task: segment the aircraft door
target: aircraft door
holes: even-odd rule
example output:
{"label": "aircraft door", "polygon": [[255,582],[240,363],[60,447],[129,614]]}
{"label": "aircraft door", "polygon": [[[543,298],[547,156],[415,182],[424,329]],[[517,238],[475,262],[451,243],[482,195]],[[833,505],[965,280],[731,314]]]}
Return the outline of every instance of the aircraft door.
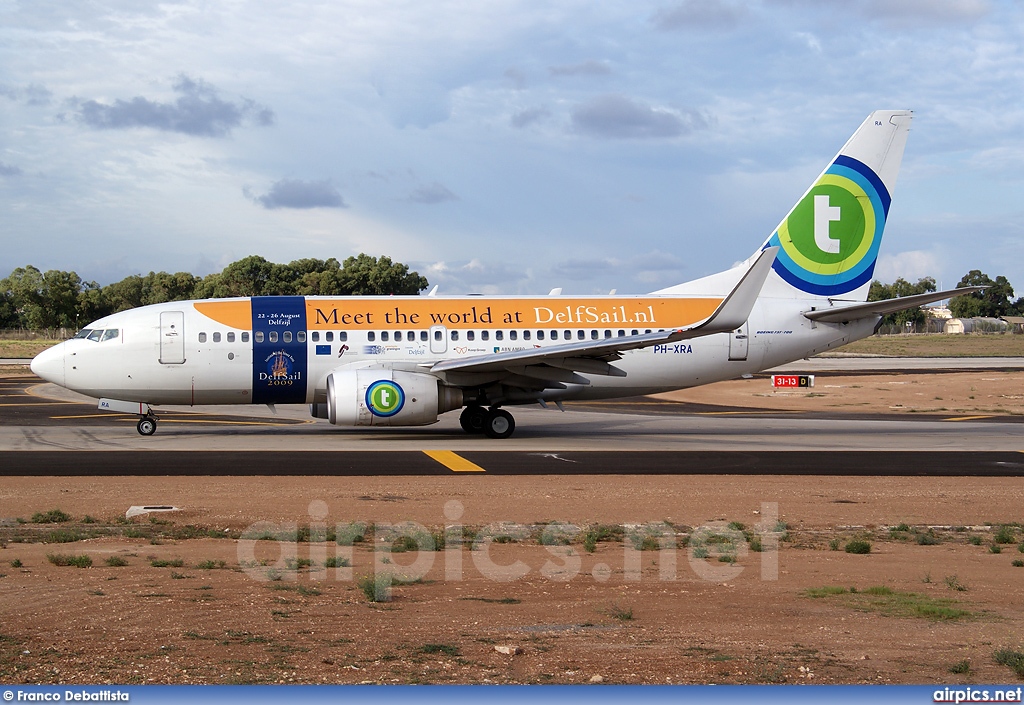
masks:
{"label": "aircraft door", "polygon": [[164,364],[181,364],[185,362],[184,313],[180,311],[165,311],[160,313],[160,352],[159,363]]}
{"label": "aircraft door", "polygon": [[433,326],[429,329],[430,341],[430,352],[434,354],[442,354],[446,352],[447,348],[447,330],[445,326]]}
{"label": "aircraft door", "polygon": [[743,361],[747,359],[749,342],[748,337],[748,323],[744,322],[742,326],[734,331],[730,334],[729,353],[729,361]]}

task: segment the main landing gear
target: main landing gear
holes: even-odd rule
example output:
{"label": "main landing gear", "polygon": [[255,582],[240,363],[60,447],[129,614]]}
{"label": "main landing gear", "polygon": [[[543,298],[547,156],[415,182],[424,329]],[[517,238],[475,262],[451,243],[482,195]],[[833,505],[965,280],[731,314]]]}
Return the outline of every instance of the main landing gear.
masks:
{"label": "main landing gear", "polygon": [[503,439],[510,437],[515,429],[515,421],[512,415],[503,409],[497,408],[486,409],[480,406],[472,405],[466,407],[460,417],[460,424],[467,433],[476,434],[482,433],[490,438]]}
{"label": "main landing gear", "polygon": [[138,421],[137,428],[140,435],[147,436],[151,436],[156,432],[157,426],[157,418],[150,413],[144,416]]}

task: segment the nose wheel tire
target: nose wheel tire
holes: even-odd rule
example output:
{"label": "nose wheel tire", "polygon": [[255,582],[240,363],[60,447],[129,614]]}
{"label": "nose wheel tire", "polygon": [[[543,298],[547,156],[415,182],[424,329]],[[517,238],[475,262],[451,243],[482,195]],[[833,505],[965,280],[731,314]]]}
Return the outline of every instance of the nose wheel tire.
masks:
{"label": "nose wheel tire", "polygon": [[515,429],[515,422],[513,416],[508,412],[502,409],[492,409],[487,412],[484,428],[484,432],[488,437],[496,439],[504,439],[510,437],[513,433]]}
{"label": "nose wheel tire", "polygon": [[480,434],[484,433],[485,425],[488,412],[483,407],[474,405],[466,407],[460,416],[460,423],[465,432],[472,434]]}
{"label": "nose wheel tire", "polygon": [[155,433],[157,426],[157,422],[155,418],[145,417],[140,419],[137,425],[137,429],[140,434],[144,436],[150,436]]}

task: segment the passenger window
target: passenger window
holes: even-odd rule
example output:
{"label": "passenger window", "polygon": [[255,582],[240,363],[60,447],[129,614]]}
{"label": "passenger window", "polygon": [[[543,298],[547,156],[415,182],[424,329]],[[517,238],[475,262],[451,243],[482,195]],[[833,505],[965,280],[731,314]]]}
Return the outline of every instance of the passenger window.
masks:
{"label": "passenger window", "polygon": [[[246,343],[248,343],[250,338],[249,333],[248,331],[241,333],[241,342]],[[262,338],[261,336],[258,342],[262,342]]]}
{"label": "passenger window", "polygon": [[338,335],[338,339],[343,342],[347,341],[347,332],[345,331],[341,331]]}
{"label": "passenger window", "polygon": [[509,332],[509,339],[512,340],[517,340],[518,336],[518,332],[514,330],[513,330]]}
{"label": "passenger window", "polygon": [[440,330],[436,330],[435,332],[434,330],[434,340],[439,341],[443,339],[442,333]]}
{"label": "passenger window", "polygon": [[282,333],[283,343],[291,343],[293,336],[291,331],[286,331]]}
{"label": "passenger window", "polygon": [[227,336],[227,342],[230,343],[234,343],[236,338],[236,337],[234,332],[228,332],[226,338]]}
{"label": "passenger window", "polygon": [[268,336],[269,342],[274,343],[278,342],[279,336],[277,331],[270,331]]}
{"label": "passenger window", "polygon": [[219,332],[214,332],[212,336],[213,343],[217,343],[221,342],[221,333]]}
{"label": "passenger window", "polygon": [[571,340],[571,331],[569,330],[564,330],[563,335],[563,339],[569,341],[567,340]]}
{"label": "passenger window", "polygon": [[490,332],[486,330],[485,330],[481,332],[481,340],[485,341],[489,340],[490,336]]}
{"label": "passenger window", "polygon": [[458,331],[453,330],[452,332],[451,330],[451,340],[454,341],[458,341],[459,339],[459,335]]}
{"label": "passenger window", "polygon": [[605,330],[604,335],[605,338],[607,339],[612,337],[612,331],[610,330]]}
{"label": "passenger window", "polygon": [[331,331],[329,331],[325,333],[325,342],[333,342],[334,338],[334,333]]}
{"label": "passenger window", "polygon": [[638,330],[635,329],[631,331],[631,335],[638,335]]}
{"label": "passenger window", "polygon": [[499,340],[497,341],[503,340],[504,336],[504,332],[500,330],[496,331],[495,332],[495,340]]}
{"label": "passenger window", "polygon": [[413,331],[408,331],[406,335],[406,338],[407,342],[415,342],[416,338],[416,333]]}
{"label": "passenger window", "polygon": [[109,329],[104,331],[103,336],[101,342],[117,338],[119,334],[119,329]]}
{"label": "passenger window", "polygon": [[585,332],[582,330],[578,330],[577,333],[577,337],[580,341],[585,339]]}
{"label": "passenger window", "polygon": [[381,340],[382,342],[386,342],[390,340],[390,335],[388,331],[385,331],[381,332]]}
{"label": "passenger window", "polygon": [[527,330],[523,332],[523,339],[526,340],[530,340],[531,338],[531,331]]}
{"label": "passenger window", "polygon": [[551,331],[550,332],[550,340],[555,341],[559,340],[558,339],[558,331],[554,330],[553,330]]}
{"label": "passenger window", "polygon": [[394,341],[397,342],[401,342],[403,338],[403,333],[400,331],[396,331],[394,334]]}
{"label": "passenger window", "polygon": [[370,342],[374,342],[376,338],[375,333],[376,332],[371,331],[367,333],[367,340]]}
{"label": "passenger window", "polygon": [[306,332],[304,331],[300,331],[296,333],[296,338],[298,342],[305,342],[306,340]]}
{"label": "passenger window", "polygon": [[537,333],[537,340],[544,340],[545,338],[545,332],[542,330],[538,330]]}
{"label": "passenger window", "polygon": [[319,342],[320,338],[320,335],[318,331],[313,331],[311,334],[311,341],[315,343],[315,342]]}
{"label": "passenger window", "polygon": [[466,332],[467,333],[466,337],[467,341],[471,341],[475,340],[475,332],[471,330]]}
{"label": "passenger window", "polygon": [[651,329],[646,329],[645,332],[646,334],[650,334],[652,332]]}
{"label": "passenger window", "polygon": [[420,339],[423,343],[428,341],[428,333],[425,331],[421,331],[420,334]]}
{"label": "passenger window", "polygon": [[201,343],[205,343],[207,340],[207,334],[204,332],[200,332],[198,336],[198,341]]}
{"label": "passenger window", "polygon": [[591,339],[596,341],[599,337],[599,332],[596,330],[592,330],[591,333]]}
{"label": "passenger window", "polygon": [[625,331],[623,330],[618,330],[617,334],[619,338],[620,337],[625,337]]}

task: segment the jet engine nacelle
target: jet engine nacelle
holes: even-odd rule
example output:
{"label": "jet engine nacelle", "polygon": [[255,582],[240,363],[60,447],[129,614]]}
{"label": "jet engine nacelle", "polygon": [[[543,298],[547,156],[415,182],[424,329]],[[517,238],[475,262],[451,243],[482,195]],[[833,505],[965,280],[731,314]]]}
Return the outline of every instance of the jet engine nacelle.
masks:
{"label": "jet engine nacelle", "polygon": [[327,378],[327,417],[331,424],[357,426],[406,426],[434,424],[441,413],[463,406],[462,390],[444,385],[438,378],[431,375],[405,371],[373,369],[356,369],[331,372]]}

